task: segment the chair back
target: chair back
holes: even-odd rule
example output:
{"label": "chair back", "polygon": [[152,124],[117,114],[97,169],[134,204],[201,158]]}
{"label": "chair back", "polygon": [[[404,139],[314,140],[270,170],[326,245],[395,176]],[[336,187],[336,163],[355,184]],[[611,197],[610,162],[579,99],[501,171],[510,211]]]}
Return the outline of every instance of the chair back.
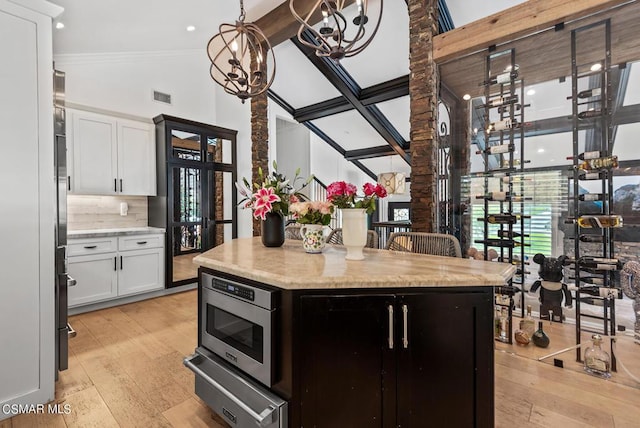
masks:
{"label": "chair back", "polygon": [[402,251],[416,253],[456,257],[462,257],[460,244],[457,238],[454,236],[446,234],[418,232],[396,232],[391,234],[387,242],[386,250]]}
{"label": "chair back", "polygon": [[[336,228],[331,231],[327,238],[326,242],[332,244],[343,245],[343,241],[342,228]],[[373,230],[367,230],[367,241],[365,247],[369,248],[373,248],[377,249],[379,246],[379,238],[377,232]]]}
{"label": "chair back", "polygon": [[301,226],[301,225],[297,223],[293,223],[286,226],[285,227],[285,239],[302,240],[303,240],[303,238],[300,232]]}

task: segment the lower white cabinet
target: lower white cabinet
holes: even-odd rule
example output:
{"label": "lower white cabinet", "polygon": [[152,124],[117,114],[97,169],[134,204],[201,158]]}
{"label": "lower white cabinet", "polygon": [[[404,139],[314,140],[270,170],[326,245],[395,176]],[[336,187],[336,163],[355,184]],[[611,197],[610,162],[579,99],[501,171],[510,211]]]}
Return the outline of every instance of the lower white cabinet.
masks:
{"label": "lower white cabinet", "polygon": [[118,237],[69,239],[69,248],[77,250],[71,251],[68,260],[68,272],[76,281],[76,285],[68,289],[68,300],[69,308],[109,300],[114,298],[158,290],[164,288],[164,252],[162,235],[154,234],[152,235],[129,235]]}

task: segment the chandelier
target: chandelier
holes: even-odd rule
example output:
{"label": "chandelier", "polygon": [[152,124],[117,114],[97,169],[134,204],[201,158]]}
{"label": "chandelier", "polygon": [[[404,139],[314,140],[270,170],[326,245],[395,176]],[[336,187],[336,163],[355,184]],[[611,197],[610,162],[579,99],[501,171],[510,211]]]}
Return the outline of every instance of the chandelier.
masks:
{"label": "chandelier", "polygon": [[[335,61],[358,54],[370,44],[380,25],[383,7],[383,0],[356,0],[352,12],[356,12],[349,23],[349,12],[345,13],[345,8],[351,4],[354,0],[317,0],[315,4],[304,19],[295,11],[294,4],[295,0],[290,0],[290,9],[296,20],[301,23],[297,36],[300,43],[315,50],[317,55],[321,57],[329,57]],[[379,10],[375,25],[369,24],[368,7],[373,3],[379,3]],[[306,31],[311,34],[313,41],[307,41],[302,34]],[[321,15],[322,21],[314,28],[315,23]],[[372,29],[368,35],[366,29]]]}
{"label": "chandelier", "polygon": [[219,27],[219,32],[210,39],[207,46],[207,53],[212,63],[210,73],[214,81],[224,88],[225,92],[236,96],[241,99],[243,103],[247,99],[264,93],[272,84],[275,74],[275,58],[270,44],[263,32],[254,23],[245,23],[245,13],[243,0],[240,0],[240,15],[235,25],[222,23]]}

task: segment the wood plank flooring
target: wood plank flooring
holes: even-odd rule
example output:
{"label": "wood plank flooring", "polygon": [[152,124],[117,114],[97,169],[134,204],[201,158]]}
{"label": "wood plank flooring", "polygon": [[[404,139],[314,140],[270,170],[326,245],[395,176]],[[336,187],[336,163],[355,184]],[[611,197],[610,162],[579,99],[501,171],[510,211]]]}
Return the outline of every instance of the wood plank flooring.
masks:
{"label": "wood plank flooring", "polygon": [[201,253],[191,253],[189,254],[179,255],[173,257],[173,281],[175,282],[179,281],[193,278],[197,278],[198,274],[197,273],[198,266],[192,263],[192,259]]}
{"label": "wood plank flooring", "polygon": [[[69,320],[78,333],[70,342],[69,370],[62,372],[56,386],[56,403],[70,405],[70,414],[25,414],[0,422],[0,428],[45,427],[229,427],[219,417],[213,416],[207,406],[194,394],[194,375],[182,365],[182,357],[193,352],[196,345],[197,291],[188,291],[141,302],[74,316]],[[580,370],[564,369],[498,349],[496,353],[496,426],[508,428],[519,427],[640,427],[640,385],[631,386],[622,382],[606,381],[584,374]],[[555,325],[550,329],[557,339],[563,326]],[[640,359],[640,348],[636,344],[635,359]]]}

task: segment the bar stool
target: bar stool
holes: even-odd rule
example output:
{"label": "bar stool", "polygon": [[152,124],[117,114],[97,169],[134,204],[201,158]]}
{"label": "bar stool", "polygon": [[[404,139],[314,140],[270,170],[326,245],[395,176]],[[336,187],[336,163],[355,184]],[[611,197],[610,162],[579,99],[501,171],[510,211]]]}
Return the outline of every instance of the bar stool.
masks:
{"label": "bar stool", "polygon": [[391,234],[388,241],[385,249],[389,250],[454,257],[462,257],[461,248],[458,239],[454,236],[446,234],[418,232],[396,232]]}

